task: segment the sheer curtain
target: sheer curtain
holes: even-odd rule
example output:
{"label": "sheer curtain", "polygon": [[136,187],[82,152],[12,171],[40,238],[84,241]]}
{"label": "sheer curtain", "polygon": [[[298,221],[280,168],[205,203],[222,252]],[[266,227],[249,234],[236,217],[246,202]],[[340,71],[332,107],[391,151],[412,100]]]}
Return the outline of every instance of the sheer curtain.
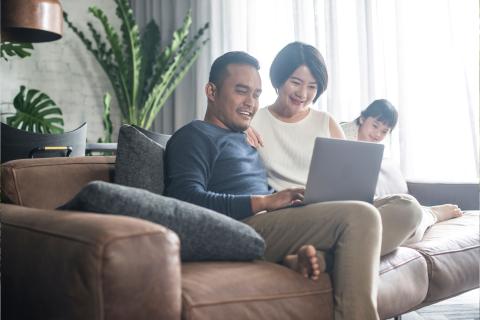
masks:
{"label": "sheer curtain", "polygon": [[[352,121],[373,99],[388,98],[399,110],[401,120],[387,143],[389,153],[400,163],[404,175],[409,179],[445,181],[479,181],[479,130],[478,126],[479,86],[479,6],[476,0],[263,0],[184,0],[178,1],[130,0],[138,6],[147,3],[170,3],[181,15],[163,12],[160,16],[153,7],[146,12],[168,22],[172,16],[183,16],[189,6],[193,8],[195,24],[200,25],[206,21],[210,22],[210,41],[189,77],[176,92],[173,109],[178,115],[170,128],[174,129],[194,118],[202,118],[206,107],[203,90],[211,63],[218,55],[231,50],[244,50],[259,58],[264,90],[260,103],[264,106],[273,102],[275,95],[268,77],[269,66],[275,55],[286,43],[297,40],[315,45],[325,57],[329,73],[329,87],[314,107],[330,112],[339,121]],[[178,101],[179,97],[188,96],[188,100]]]}

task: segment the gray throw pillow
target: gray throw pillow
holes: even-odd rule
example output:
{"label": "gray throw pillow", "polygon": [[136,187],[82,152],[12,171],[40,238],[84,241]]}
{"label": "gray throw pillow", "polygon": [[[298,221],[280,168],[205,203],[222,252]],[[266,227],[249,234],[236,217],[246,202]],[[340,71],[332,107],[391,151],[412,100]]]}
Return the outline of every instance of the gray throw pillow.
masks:
{"label": "gray throw pillow", "polygon": [[211,210],[172,198],[167,197],[136,188],[122,186],[101,181],[93,181],[88,184],[71,200],[58,209],[65,210],[75,210],[109,214],[115,214],[139,218],[163,225],[177,233],[181,241],[181,256],[183,261],[227,260],[232,261],[244,261],[260,258],[264,255],[265,243],[261,236],[251,227],[243,223]]}
{"label": "gray throw pillow", "polygon": [[115,171],[115,182],[122,185],[145,189],[158,194],[162,194],[164,190],[164,166],[163,161],[165,145],[169,136],[151,132],[134,126],[124,125],[120,129],[118,141]]}

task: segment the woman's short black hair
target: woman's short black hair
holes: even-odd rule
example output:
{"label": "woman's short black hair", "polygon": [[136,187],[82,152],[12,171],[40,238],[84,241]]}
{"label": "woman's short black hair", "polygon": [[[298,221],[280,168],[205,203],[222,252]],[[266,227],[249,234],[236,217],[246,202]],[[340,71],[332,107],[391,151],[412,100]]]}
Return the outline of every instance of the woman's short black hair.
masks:
{"label": "woman's short black hair", "polygon": [[317,83],[317,92],[313,102],[315,102],[322,93],[326,90],[328,82],[328,75],[326,66],[323,58],[319,51],[313,46],[300,42],[292,42],[279,51],[272,63],[270,70],[270,77],[272,85],[275,89],[279,89],[286,81],[296,69],[302,65],[306,65],[314,77]]}
{"label": "woman's short black hair", "polygon": [[386,99],[379,99],[372,102],[366,109],[362,111],[360,116],[355,120],[358,126],[360,123],[360,118],[366,119],[370,117],[374,118],[390,128],[390,130],[393,130],[397,123],[398,119],[398,113],[394,106]]}
{"label": "woman's short black hair", "polygon": [[261,68],[257,59],[245,52],[241,51],[232,51],[224,54],[216,59],[213,63],[210,70],[209,77],[209,82],[213,83],[216,87],[220,88],[227,74],[227,66],[231,64],[246,64],[251,66],[258,70]]}

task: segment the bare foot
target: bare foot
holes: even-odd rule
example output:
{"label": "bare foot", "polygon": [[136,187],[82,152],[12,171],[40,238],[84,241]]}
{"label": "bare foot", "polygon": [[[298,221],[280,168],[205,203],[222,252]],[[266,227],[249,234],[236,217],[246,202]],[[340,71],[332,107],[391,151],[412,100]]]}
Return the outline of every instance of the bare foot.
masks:
{"label": "bare foot", "polygon": [[325,255],[323,252],[317,252],[315,248],[311,245],[304,245],[299,249],[295,255],[289,255],[285,257],[283,261],[285,265],[293,270],[302,274],[305,278],[309,278],[313,280],[318,280],[320,273],[325,271],[326,268]]}
{"label": "bare foot", "polygon": [[458,217],[462,215],[462,212],[457,205],[449,204],[445,204],[443,205],[433,206],[431,207],[432,211],[435,215],[437,218],[437,222],[439,222],[453,218]]}

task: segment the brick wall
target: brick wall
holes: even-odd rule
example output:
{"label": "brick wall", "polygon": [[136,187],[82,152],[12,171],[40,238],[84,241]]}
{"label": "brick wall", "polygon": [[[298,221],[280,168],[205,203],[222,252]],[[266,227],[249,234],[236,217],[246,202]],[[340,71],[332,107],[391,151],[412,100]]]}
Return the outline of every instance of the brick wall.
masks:
{"label": "brick wall", "polygon": [[[96,142],[103,133],[102,117],[103,109],[102,98],[105,92],[109,91],[112,96],[112,120],[114,124],[114,139],[116,140],[120,119],[119,113],[113,91],[107,77],[91,53],[87,51],[76,35],[64,24],[64,37],[58,41],[34,44],[34,49],[31,57],[20,59],[16,57],[11,58],[6,62],[2,59],[0,63],[0,100],[2,112],[11,111],[13,98],[18,93],[20,85],[41,90],[51,97],[62,110],[65,122],[64,129],[68,131],[76,128],[86,121],[88,125],[88,142]],[[69,14],[69,18],[87,34],[86,21],[96,21],[87,11],[89,6],[95,5],[103,9],[111,19],[115,17],[115,3],[111,0],[91,0],[87,1],[71,0],[61,0],[62,5],[65,11]],[[111,20],[114,24],[118,24],[118,20]]]}

